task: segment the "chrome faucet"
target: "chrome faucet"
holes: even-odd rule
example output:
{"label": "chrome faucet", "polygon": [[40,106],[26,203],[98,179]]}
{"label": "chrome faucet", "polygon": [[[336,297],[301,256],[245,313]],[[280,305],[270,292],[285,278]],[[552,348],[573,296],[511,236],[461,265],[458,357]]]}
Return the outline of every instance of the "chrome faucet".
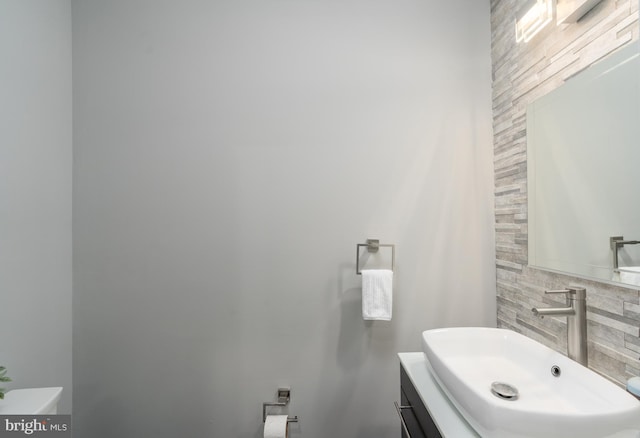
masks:
{"label": "chrome faucet", "polygon": [[567,307],[559,308],[533,308],[532,311],[534,315],[542,317],[545,316],[567,316],[567,353],[570,358],[585,366],[588,366],[588,360],[587,343],[586,292],[585,288],[566,288],[568,289],[544,291],[547,294],[558,294],[562,293],[566,294],[567,300]]}

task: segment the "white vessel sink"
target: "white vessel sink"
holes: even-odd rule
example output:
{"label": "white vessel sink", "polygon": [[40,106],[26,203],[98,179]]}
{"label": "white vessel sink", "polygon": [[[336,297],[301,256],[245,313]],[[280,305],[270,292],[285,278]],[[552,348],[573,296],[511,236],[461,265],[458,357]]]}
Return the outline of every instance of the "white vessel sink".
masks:
{"label": "white vessel sink", "polygon": [[[640,402],[621,388],[592,371],[561,354],[531,339],[510,330],[489,328],[449,328],[424,331],[423,336],[423,349],[431,366],[435,378],[463,416],[482,437],[489,438],[555,437],[564,438],[640,437]],[[498,396],[491,391],[493,382],[506,383],[517,390],[518,395],[509,399],[510,387],[498,387]],[[553,370],[561,373],[555,377]]]}
{"label": "white vessel sink", "polygon": [[627,266],[623,267],[620,267],[617,272],[614,272],[613,280],[628,284],[635,285],[640,285],[640,267],[636,266]]}
{"label": "white vessel sink", "polygon": [[5,415],[52,415],[57,413],[57,404],[60,398],[63,387],[50,387],[48,388],[37,388],[19,389],[8,391],[5,395],[4,400],[0,400],[0,416]]}

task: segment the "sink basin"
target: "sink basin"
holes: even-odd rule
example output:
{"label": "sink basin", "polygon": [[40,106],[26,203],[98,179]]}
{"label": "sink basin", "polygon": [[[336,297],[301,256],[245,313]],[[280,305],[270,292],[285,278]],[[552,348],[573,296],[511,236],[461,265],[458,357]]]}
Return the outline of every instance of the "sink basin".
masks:
{"label": "sink basin", "polygon": [[623,283],[634,285],[640,285],[640,267],[636,266],[628,266],[626,267],[620,267],[618,272],[614,274],[614,281],[619,281]]}
{"label": "sink basin", "polygon": [[484,438],[565,437],[597,438],[608,437],[640,437],[640,402],[621,388],[585,367],[557,352],[525,336],[509,330],[492,328],[449,328],[423,331],[423,348],[435,378],[452,402],[473,428]]}
{"label": "sink basin", "polygon": [[49,387],[47,388],[39,388],[17,389],[9,391],[5,394],[4,400],[0,401],[0,416],[5,415],[48,415],[57,413],[57,404],[61,396],[63,387]]}

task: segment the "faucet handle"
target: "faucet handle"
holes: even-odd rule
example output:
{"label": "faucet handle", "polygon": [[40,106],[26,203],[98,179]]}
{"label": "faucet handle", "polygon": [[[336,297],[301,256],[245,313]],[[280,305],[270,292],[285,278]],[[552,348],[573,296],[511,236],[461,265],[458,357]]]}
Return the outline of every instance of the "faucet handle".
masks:
{"label": "faucet handle", "polygon": [[570,294],[575,294],[577,290],[573,289],[561,289],[559,290],[545,290],[545,294],[563,294],[561,293]]}
{"label": "faucet handle", "polygon": [[570,297],[571,300],[582,300],[586,299],[586,289],[581,287],[569,287],[571,288],[556,290],[545,290],[545,294],[567,294],[567,297]]}

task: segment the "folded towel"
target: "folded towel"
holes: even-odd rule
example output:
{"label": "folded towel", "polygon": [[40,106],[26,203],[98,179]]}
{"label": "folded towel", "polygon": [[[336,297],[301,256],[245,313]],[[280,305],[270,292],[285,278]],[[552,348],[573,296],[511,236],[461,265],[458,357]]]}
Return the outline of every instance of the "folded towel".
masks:
{"label": "folded towel", "polygon": [[364,320],[376,320],[391,321],[392,312],[393,270],[381,269],[379,270],[362,270],[362,311]]}
{"label": "folded towel", "polygon": [[631,377],[627,382],[627,391],[636,396],[636,397],[640,397],[640,377]]}

